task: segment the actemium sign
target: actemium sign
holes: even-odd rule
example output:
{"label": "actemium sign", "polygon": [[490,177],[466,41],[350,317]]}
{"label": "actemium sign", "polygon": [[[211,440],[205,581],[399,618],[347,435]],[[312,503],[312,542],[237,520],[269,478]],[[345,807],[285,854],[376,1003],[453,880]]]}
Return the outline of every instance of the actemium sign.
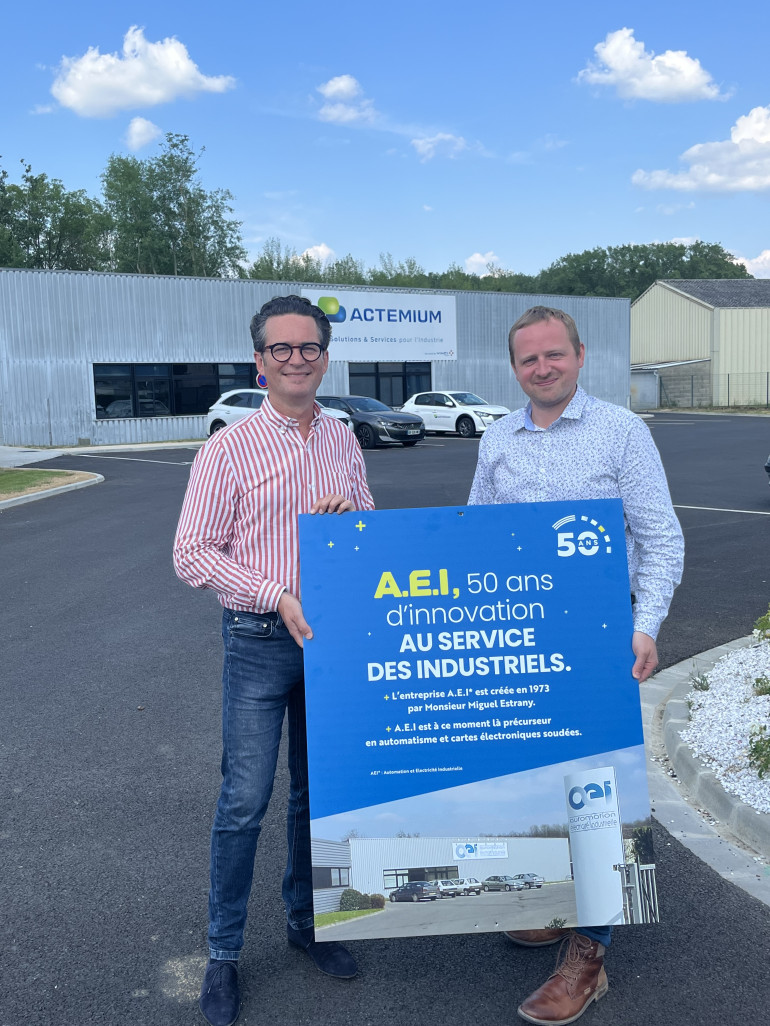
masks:
{"label": "actemium sign", "polygon": [[303,289],[301,294],[322,309],[332,324],[331,360],[343,360],[351,362],[373,362],[455,360],[457,356],[455,296],[339,291],[327,288]]}

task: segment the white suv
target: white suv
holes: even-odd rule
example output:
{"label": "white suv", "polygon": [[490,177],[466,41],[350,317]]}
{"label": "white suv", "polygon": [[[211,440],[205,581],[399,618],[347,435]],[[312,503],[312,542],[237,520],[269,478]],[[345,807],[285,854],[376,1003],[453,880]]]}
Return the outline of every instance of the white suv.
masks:
{"label": "white suv", "polygon": [[[224,393],[210,408],[207,415],[206,428],[208,434],[212,435],[217,431],[252,413],[260,407],[264,399],[268,394],[267,390],[257,389],[239,389]],[[348,428],[353,429],[352,419],[342,411],[322,407],[322,412],[345,423]]]}
{"label": "white suv", "polygon": [[508,408],[489,404],[473,393],[462,391],[433,391],[415,394],[408,399],[401,408],[401,412],[417,414],[423,419],[426,431],[437,432],[457,432],[462,438],[473,438],[477,432],[482,432],[492,423],[511,412]]}

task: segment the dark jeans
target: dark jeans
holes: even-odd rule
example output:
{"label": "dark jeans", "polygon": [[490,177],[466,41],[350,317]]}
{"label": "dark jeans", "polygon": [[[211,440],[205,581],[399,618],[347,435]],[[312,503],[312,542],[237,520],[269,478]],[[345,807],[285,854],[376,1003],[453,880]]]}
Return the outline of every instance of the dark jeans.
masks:
{"label": "dark jeans", "polygon": [[272,792],[284,715],[288,709],[288,753],[290,788],[287,829],[288,856],[282,889],[288,923],[296,929],[313,926],[312,884],[302,650],[292,638],[277,613],[259,614],[224,610],[222,632],[224,647],[222,720],[223,726],[222,785],[211,835],[211,883],[209,901],[209,946],[212,959],[237,959],[241,950],[260,826]]}

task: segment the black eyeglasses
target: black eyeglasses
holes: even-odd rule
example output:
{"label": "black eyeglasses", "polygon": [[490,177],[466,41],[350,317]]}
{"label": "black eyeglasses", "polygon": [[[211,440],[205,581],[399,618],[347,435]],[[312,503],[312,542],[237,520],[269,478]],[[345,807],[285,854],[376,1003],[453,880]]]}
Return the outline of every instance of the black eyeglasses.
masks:
{"label": "black eyeglasses", "polygon": [[280,343],[265,347],[265,350],[269,352],[274,360],[281,363],[288,362],[291,358],[293,351],[298,350],[305,361],[310,362],[316,362],[321,356],[324,351],[324,347],[318,343],[309,342],[296,345],[292,345],[288,343]]}

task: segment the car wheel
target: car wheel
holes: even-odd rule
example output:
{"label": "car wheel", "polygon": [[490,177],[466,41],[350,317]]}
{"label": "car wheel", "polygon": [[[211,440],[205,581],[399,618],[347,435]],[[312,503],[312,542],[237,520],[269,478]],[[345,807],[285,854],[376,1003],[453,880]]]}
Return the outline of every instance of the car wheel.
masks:
{"label": "car wheel", "polygon": [[216,420],[211,424],[209,432],[210,436],[214,434],[217,431],[225,427],[226,423],[220,420]]}
{"label": "car wheel", "polygon": [[511,888],[510,885],[505,885],[505,891],[508,892],[512,889]]}
{"label": "car wheel", "polygon": [[356,430],[356,435],[362,449],[373,449],[376,445],[376,439],[373,429],[367,424],[360,424]]}
{"label": "car wheel", "polygon": [[433,895],[429,897],[431,901],[435,901],[437,897],[436,895]]}
{"label": "car wheel", "polygon": [[483,888],[484,891],[487,892],[489,891],[489,887],[485,885]]}
{"label": "car wheel", "polygon": [[464,438],[474,438],[476,431],[475,424],[471,418],[467,416],[463,416],[459,418],[456,427],[457,433]]}
{"label": "car wheel", "polygon": [[419,901],[419,896],[415,893],[413,893],[411,899],[413,903],[415,903]]}
{"label": "car wheel", "polygon": [[396,900],[395,896],[392,893],[389,897],[389,899],[391,902],[395,902]]}
{"label": "car wheel", "polygon": [[416,445],[418,440],[408,440],[410,441],[405,441],[402,443],[404,447],[411,447]]}

